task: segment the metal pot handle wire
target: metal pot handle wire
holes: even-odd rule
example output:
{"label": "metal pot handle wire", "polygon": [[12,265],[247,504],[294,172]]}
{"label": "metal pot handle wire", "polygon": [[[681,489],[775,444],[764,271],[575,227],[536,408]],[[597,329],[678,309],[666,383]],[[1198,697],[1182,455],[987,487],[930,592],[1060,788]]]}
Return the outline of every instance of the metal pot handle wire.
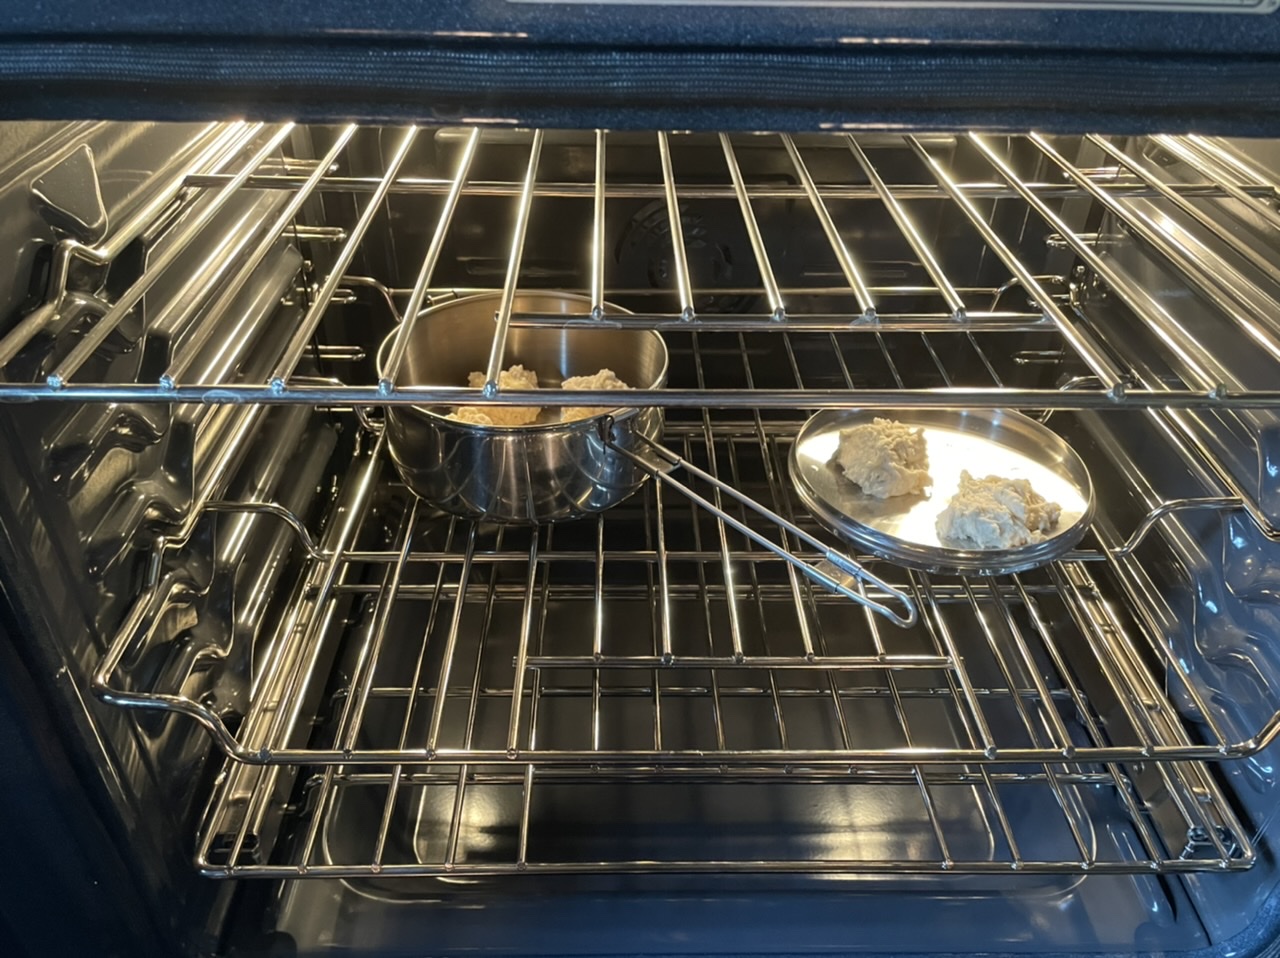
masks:
{"label": "metal pot handle wire", "polygon": [[[686,497],[762,547],[790,564],[818,584],[859,604],[903,628],[913,626],[919,617],[914,601],[906,594],[885,582],[848,556],[834,549],[748,496],[684,459],[668,448],[637,433],[633,437],[660,461],[661,465],[614,442],[612,416],[602,418],[600,429],[603,441],[614,451],[628,459],[654,478]],[[824,560],[814,564],[804,561],[750,527],[669,474],[670,470],[679,468],[708,483],[822,554]],[[850,586],[822,567],[828,563],[836,571],[882,590],[905,609],[905,615]]]}

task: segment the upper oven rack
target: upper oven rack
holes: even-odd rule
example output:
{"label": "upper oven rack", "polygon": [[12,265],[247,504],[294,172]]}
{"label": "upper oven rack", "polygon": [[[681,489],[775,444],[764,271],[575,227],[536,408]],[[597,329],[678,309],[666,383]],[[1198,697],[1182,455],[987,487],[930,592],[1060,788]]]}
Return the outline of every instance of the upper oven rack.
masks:
{"label": "upper oven rack", "polygon": [[[1197,136],[1153,138],[1149,141],[1191,173],[1189,182],[1163,174],[1151,157],[1121,141],[1089,136],[1087,143],[1111,165],[1081,167],[1046,137],[870,135],[716,135],[709,144],[723,159],[720,174],[682,183],[687,133],[639,137],[660,155],[660,181],[606,174],[608,156],[637,148],[637,134],[588,133],[560,134],[373,128],[330,128],[312,160],[292,156],[293,124],[211,124],[179,170],[158,187],[151,199],[94,243],[64,236],[54,244],[46,299],[0,336],[0,402],[243,404],[365,407],[395,404],[556,405],[611,402],[605,393],[484,389],[395,385],[391,368],[372,378],[310,376],[305,362],[323,356],[315,334],[343,305],[369,295],[384,303],[404,342],[420,310],[443,299],[481,291],[503,292],[494,338],[512,326],[612,323],[683,332],[837,333],[869,337],[951,331],[973,338],[1018,332],[1057,333],[1060,361],[1078,373],[1059,388],[1023,388],[1001,381],[831,388],[806,383],[633,391],[636,404],[678,408],[776,409],[946,407],[1096,410],[1146,409],[1201,464],[1225,497],[1238,501],[1267,537],[1279,538],[1280,529],[1238,470],[1226,464],[1208,427],[1194,418],[1280,407],[1280,390],[1242,384],[1138,282],[1112,264],[1106,250],[1115,237],[1075,231],[1064,218],[1061,204],[1086,200],[1143,243],[1254,348],[1280,362],[1280,331],[1256,283],[1219,252],[1192,246],[1168,220],[1133,205],[1147,199],[1170,203],[1251,265],[1262,256],[1251,241],[1206,212],[1205,203],[1226,204],[1275,227],[1280,186],[1226,141]],[[174,302],[203,320],[147,382],[134,366],[109,362],[128,319],[215,217],[243,191],[267,191],[283,198],[265,225],[218,248],[228,280],[221,286],[178,278]],[[244,380],[232,368],[210,379],[195,375],[238,290],[279,241],[311,245],[327,265],[316,278],[302,277],[295,298],[306,309],[264,378]],[[538,286],[520,270],[531,209],[551,197],[591,202],[590,227],[583,236],[586,305],[580,315],[524,315],[510,308],[515,291]],[[500,286],[459,288],[433,281],[462,199],[509,197],[517,213]],[[603,239],[613,203],[646,198],[666,210],[671,261],[669,281],[645,288],[608,283]],[[759,283],[706,289],[696,285],[683,232],[684,211],[700,203],[732,204],[750,247]],[[415,196],[440,200],[412,285],[394,286],[355,268],[392,198]],[[762,203],[799,203],[824,239],[833,279],[814,285],[780,281],[775,237],[761,221]],[[1179,358],[1177,376],[1143,367],[1079,320],[1078,301],[1093,286],[1110,291],[1149,334]],[[883,208],[923,276],[893,282],[869,280],[838,206]],[[943,204],[965,224],[981,256],[1006,268],[1005,282],[985,287],[948,274],[913,213],[920,203]],[[984,202],[1017,202],[1077,264],[1070,275],[1038,275],[989,221]],[[136,239],[163,236],[167,246],[114,298],[84,289],[86,275],[102,278]],[[539,177],[539,160],[563,147],[563,136],[586,138],[595,163],[580,181]],[[492,150],[512,147],[526,151],[523,180],[482,178],[481,163]],[[348,196],[357,215],[349,228],[309,221],[317,197]],[[347,154],[363,136],[379,137],[380,174],[347,175]],[[761,148],[781,157],[791,183],[747,175],[745,157]],[[704,295],[753,294],[763,305],[759,313],[698,310]],[[432,169],[412,172],[414,149],[435,136],[455,148]],[[958,142],[983,165],[979,178],[961,177],[941,154]],[[881,157],[886,150],[915,158],[920,182],[900,182]],[[650,304],[621,319],[602,311],[610,295]],[[1021,175],[1007,157],[1029,150],[1048,178]],[[812,172],[832,153],[845,165],[837,177]],[[27,354],[52,338],[58,345],[34,363]]]}
{"label": "upper oven rack", "polygon": [[[355,125],[339,130],[325,155],[309,163],[288,159],[283,148],[294,127],[233,123],[209,133],[210,144],[155,202],[95,245],[64,237],[56,243],[47,300],[0,337],[0,401],[314,404],[318,405],[457,404],[527,405],[533,397],[523,391],[395,385],[388,370],[375,382],[316,383],[298,367],[329,309],[348,300],[353,286],[370,282],[349,272],[385,201],[395,194],[439,195],[444,200],[413,287],[395,290],[373,281],[393,306],[406,336],[421,308],[456,291],[431,285],[433,274],[463,196],[512,196],[518,208],[494,335],[501,340],[510,326],[624,322],[629,326],[680,330],[879,333],[948,330],[967,333],[1052,329],[1089,375],[1066,390],[952,386],[922,389],[785,389],[635,390],[637,404],[671,407],[755,408],[900,407],[904,405],[1078,409],[1142,408],[1235,410],[1280,407],[1280,389],[1248,389],[1224,377],[1205,345],[1188,342],[1141,287],[1106,262],[1104,237],[1073,232],[1052,204],[1078,197],[1099,203],[1186,277],[1187,284],[1269,354],[1280,360],[1280,334],[1241,292],[1249,283],[1223,263],[1201,261],[1126,200],[1164,197],[1199,213],[1192,201],[1214,199],[1247,204],[1259,215],[1273,218],[1279,187],[1225,142],[1197,136],[1156,140],[1204,178],[1194,183],[1168,182],[1110,141],[1092,137],[1117,165],[1083,170],[1039,134],[1007,138],[1008,143],[1029,143],[1066,182],[1027,181],[1008,161],[1002,139],[970,132],[964,140],[988,164],[992,179],[960,182],[924,137],[776,136],[776,148],[787,152],[798,186],[749,183],[739,165],[743,142],[719,134],[725,169],[723,184],[681,184],[677,151],[682,135],[656,133],[663,175],[661,184],[609,180],[605,175],[609,135],[596,130],[594,182],[540,182],[543,131],[533,131],[523,181],[470,180],[470,171],[487,143],[480,129],[459,132],[459,158],[449,177],[411,176],[402,172],[422,129],[390,130],[386,170],[377,178],[339,175],[344,149],[359,132]],[[304,317],[265,381],[189,381],[183,377],[208,336],[193,337],[154,382],[85,380],[85,368],[175,258],[224,204],[242,190],[275,190],[291,198],[251,251],[237,245],[244,277],[282,235],[337,245],[332,267],[310,292]],[[976,201],[993,198],[1019,199],[1157,336],[1186,360],[1180,382],[1143,380],[1073,315],[1067,278],[1037,276],[988,222]],[[590,306],[580,315],[521,314],[511,309],[510,296],[525,283],[520,268],[529,213],[535,199],[554,196],[590,199],[594,208],[588,246]],[[650,196],[664,201],[671,232],[671,307],[615,319],[605,316],[604,229],[609,200]],[[760,274],[757,292],[768,305],[761,314],[700,314],[681,225],[684,202],[727,199],[735,201]],[[78,263],[103,268],[157,222],[173,222],[179,234],[169,255],[156,258],[116,300],[75,304],[89,316],[75,345],[26,382],[15,380],[14,359],[69,308],[68,275]],[[788,299],[815,289],[781,286],[755,211],[762,199],[807,203],[845,283],[824,291],[848,296],[847,309],[812,313],[789,307]],[[852,200],[882,203],[930,279],[930,284],[871,285],[832,212],[831,203]],[[910,204],[923,198],[951,204],[965,217],[981,246],[1008,269],[1009,282],[995,289],[966,286],[948,275],[913,217]],[[298,224],[298,214],[310,198],[329,192],[349,193],[364,203],[350,231]],[[908,149],[928,172],[931,183],[891,183],[876,161],[885,148]],[[862,186],[818,182],[808,166],[816,150],[842,150]],[[538,404],[608,403],[605,393],[540,390]],[[937,297],[936,311],[899,311],[894,302],[926,293]],[[1250,249],[1233,231],[1206,218],[1205,224],[1234,251]],[[1014,286],[1025,290],[1030,308],[1000,308]]]}

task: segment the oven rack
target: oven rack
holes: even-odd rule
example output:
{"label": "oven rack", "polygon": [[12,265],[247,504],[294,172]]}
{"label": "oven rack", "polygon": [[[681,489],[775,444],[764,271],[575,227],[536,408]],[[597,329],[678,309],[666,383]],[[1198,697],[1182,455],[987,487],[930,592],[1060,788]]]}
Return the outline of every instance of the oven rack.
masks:
{"label": "oven rack", "polygon": [[[1280,407],[1280,391],[1241,383],[1139,283],[1112,263],[1107,247],[1127,236],[1144,244],[1233,330],[1266,355],[1280,359],[1280,329],[1265,305],[1273,301],[1247,269],[1266,267],[1265,254],[1232,221],[1246,214],[1274,228],[1277,182],[1226,141],[1198,136],[1119,140],[1088,136],[1072,148],[1090,149],[1108,165],[1086,166],[1068,160],[1072,141],[1039,136],[752,135],[299,127],[238,122],[211,125],[194,142],[185,165],[161,178],[150,198],[95,243],[66,237],[54,244],[46,301],[0,335],[0,402],[283,404],[366,407],[393,404],[574,404],[615,399],[598,393],[395,386],[390,370],[373,379],[309,376],[308,357],[322,355],[317,339],[345,306],[370,297],[388,308],[404,342],[421,308],[467,292],[502,292],[494,335],[501,340],[511,325],[615,322],[682,333],[838,334],[866,338],[951,332],[976,340],[1012,333],[1053,334],[1064,366],[1076,373],[1064,388],[990,378],[941,380],[927,385],[811,382],[800,376],[786,385],[725,383],[633,392],[637,404],[689,409],[970,407],[1035,409],[1162,410],[1167,425],[1271,538],[1280,530],[1214,444],[1215,426],[1198,419]],[[262,379],[244,380],[233,369],[207,381],[188,378],[224,323],[235,293],[282,239],[303,246],[320,272],[300,279],[301,319]],[[173,297],[200,327],[177,342],[150,382],[132,365],[107,362],[148,293],[173,281],[166,273],[245,195],[278,194],[280,203],[255,229],[220,242],[213,257],[223,284],[178,279]],[[583,236],[583,314],[539,317],[511,310],[513,293],[540,285],[522,271],[529,219],[551,198],[591,204],[590,228]],[[485,197],[511,200],[516,212],[500,287],[456,287],[436,281],[455,236],[458,205]],[[614,284],[606,265],[605,228],[617,203],[648,198],[663,207],[670,230],[671,282],[647,288]],[[707,204],[731,205],[752,251],[760,282],[741,287],[705,285],[690,264],[683,219]],[[394,202],[433,202],[417,275],[410,286],[360,272],[371,237],[386,231]],[[1121,352],[1081,318],[1081,301],[1095,285],[1110,292],[1177,361],[1176,375]],[[951,275],[919,223],[921,207],[944,207],[964,224],[981,256],[1009,270],[1000,286],[974,285],[967,275]],[[831,259],[827,276],[789,277],[766,213],[776,203],[803,204]],[[992,226],[992,203],[1015,204],[1077,263],[1069,275],[1042,275],[1019,242]],[[913,270],[888,282],[866,275],[865,253],[853,239],[860,209],[886,213]],[[158,235],[168,244],[118,296],[82,292],[86,268],[102,276],[133,244]],[[654,183],[632,173],[608,175],[608,157],[642,149],[657,150],[662,178]],[[1074,231],[1064,207],[1085,200],[1108,218],[1098,232]],[[707,297],[741,293],[763,304],[759,313],[698,309]],[[719,178],[680,179],[694,150],[721,156]],[[538,175],[559,152],[584,157],[580,181]],[[350,223],[314,222],[321,198],[347,197],[354,206]],[[526,167],[523,179],[491,179],[491,154],[514,150]],[[374,176],[350,173],[357,144],[375,142],[383,168]],[[636,314],[616,319],[602,310],[608,298],[627,298]],[[1183,221],[1207,231],[1224,249],[1212,248],[1188,235]],[[892,174],[904,156],[916,165],[904,182]],[[31,350],[51,339],[59,345],[31,360]],[[752,172],[761,163],[795,182]],[[1157,201],[1174,213],[1152,212]]]}
{"label": "oven rack", "polygon": [[[411,877],[684,873],[851,875],[1039,875],[1218,872],[1250,868],[1256,852],[1205,762],[1164,760],[1226,754],[1199,743],[1137,659],[1144,631],[1113,606],[1094,573],[1107,565],[1101,544],[1045,571],[987,580],[897,574],[922,599],[923,625],[906,639],[854,606],[790,578],[774,558],[652,486],[595,521],[538,530],[489,528],[440,516],[378,479],[378,445],[352,467],[342,504],[347,529],[370,524],[387,529],[389,549],[365,549],[339,530],[326,532],[303,598],[309,609],[287,631],[298,640],[258,680],[262,696],[240,724],[244,749],[219,777],[196,846],[201,874],[223,878]],[[695,459],[708,436],[726,452],[720,466],[749,488],[783,463],[789,429],[710,418],[671,426],[668,439]],[[307,740],[309,747],[269,751],[250,735],[274,729]],[[322,690],[315,723],[296,711],[306,686]],[[660,656],[663,626],[680,626],[670,662]],[[767,809],[765,822],[734,815],[743,808]],[[650,530],[643,548],[625,544],[639,527]],[[787,488],[774,484],[782,511],[789,512]],[[785,625],[782,614],[807,620],[808,629]],[[689,644],[707,646],[710,655],[684,654]],[[697,827],[679,816],[693,803]]]}
{"label": "oven rack", "polygon": [[[234,879],[363,878],[379,879],[668,874],[855,876],[1014,876],[1022,889],[1037,876],[1218,873],[1246,870],[1256,862],[1256,850],[1203,768],[1193,762],[1160,767],[1159,781],[1114,765],[1096,768],[1033,767],[1015,772],[917,766],[902,770],[736,770],[557,768],[466,765],[428,769],[304,769],[295,807],[301,813],[272,853],[243,808],[216,807],[199,834],[194,864],[205,877]],[[695,790],[704,815],[699,839],[667,808],[689,802]],[[621,795],[637,795],[659,811],[658,818],[614,811]],[[1030,803],[1045,810],[1033,828],[1013,826],[1009,808]],[[815,823],[804,819],[805,802],[838,808]],[[766,803],[768,820],[735,814],[753,801]],[[558,808],[581,810],[584,797],[596,800],[591,813],[570,817]],[[1161,795],[1159,803],[1144,800],[1144,787]]]}
{"label": "oven rack", "polygon": [[[480,129],[436,131],[458,140],[457,160],[448,177],[408,175],[414,144],[431,136],[417,127],[373,131],[352,126],[333,131],[328,149],[305,173],[278,171],[295,126],[235,123],[212,128],[186,171],[96,245],[69,238],[57,242],[47,300],[0,337],[0,401],[323,404],[529,404],[530,395],[497,389],[492,368],[487,388],[396,386],[391,368],[375,382],[324,384],[308,381],[299,364],[329,311],[350,298],[353,264],[390,197],[439,194],[438,217],[414,284],[405,291],[374,280],[384,295],[407,292],[398,314],[407,317],[390,365],[394,368],[420,309],[452,291],[431,285],[462,197],[513,195],[517,208],[494,336],[503,342],[511,325],[559,325],[588,321],[680,330],[879,333],[947,329],[968,333],[1050,328],[1093,378],[1068,391],[991,386],[859,391],[861,407],[924,406],[1247,409],[1280,407],[1280,390],[1249,389],[1224,374],[1206,344],[1194,342],[1143,289],[1103,257],[1106,236],[1074,232],[1054,205],[1078,198],[1090,200],[1155,250],[1199,295],[1268,354],[1280,360],[1280,337],[1274,319],[1258,308],[1258,285],[1213,250],[1189,247],[1185,236],[1130,201],[1153,197],[1173,204],[1250,263],[1262,255],[1247,240],[1195,204],[1209,198],[1247,206],[1250,213],[1278,224],[1276,183],[1223,140],[1194,136],[1151,139],[1202,178],[1186,184],[1162,176],[1149,157],[1130,153],[1100,136],[1087,139],[1116,165],[1082,169],[1041,134],[1003,138],[971,133],[961,139],[988,166],[992,180],[960,182],[924,136],[779,135],[768,142],[787,156],[797,185],[756,184],[743,171],[740,156],[764,137],[716,135],[724,161],[723,184],[681,185],[677,153],[682,140],[705,135],[653,133],[661,161],[661,184],[606,179],[609,133],[594,132],[594,179],[585,183],[539,183],[539,159],[564,145],[532,130],[524,180],[507,182],[469,179],[487,142]],[[234,289],[283,237],[337,247],[331,267],[312,291],[299,326],[264,382],[188,381],[183,377],[210,334],[192,336],[154,382],[83,380],[92,360],[176,259],[242,190],[277,190],[290,198],[260,234],[243,237],[221,256],[234,266]],[[977,202],[992,198],[1020,202],[1159,338],[1177,352],[1184,365],[1179,382],[1145,380],[1112,353],[1072,311],[1062,277],[1038,276],[991,224]],[[581,316],[517,314],[510,300],[523,283],[521,266],[534,199],[553,196],[592,200],[588,304]],[[672,254],[671,307],[613,320],[603,312],[608,295],[603,240],[609,200],[660,195],[665,202]],[[682,224],[684,204],[730,200],[736,201],[761,280],[752,290],[767,305],[760,314],[699,314],[696,301],[712,290],[694,287]],[[793,287],[781,283],[758,219],[758,204],[777,200],[808,201],[844,285]],[[830,204],[852,201],[882,203],[929,282],[873,287]],[[927,198],[952,205],[970,223],[976,243],[1008,268],[1009,282],[995,289],[973,288],[947,273],[907,204]],[[688,408],[816,408],[849,404],[846,392],[800,387],[794,389],[636,390],[638,404]],[[113,301],[85,301],[68,293],[68,278],[76,263],[106,268],[139,236],[157,232],[157,223],[175,223],[173,242]],[[13,359],[73,307],[85,316],[75,342],[25,382],[14,379]],[[307,201],[330,192],[349,193],[364,202],[350,229],[298,222]],[[385,170],[377,179],[336,173],[352,141],[363,132],[389,139]],[[915,156],[931,183],[891,183],[875,159],[889,148]],[[1066,183],[1032,181],[1019,174],[1009,156],[1027,144]],[[836,151],[846,159],[847,176],[867,183],[819,182],[809,168],[815,156]],[[820,293],[845,297],[844,307],[809,314],[786,300]],[[541,405],[608,401],[602,393],[538,392]],[[895,302],[915,302],[923,293],[938,304],[928,312],[895,310]],[[999,308],[1014,287],[1026,293],[1024,309]],[[231,296],[226,291],[210,311],[216,319]]]}
{"label": "oven rack", "polygon": [[[344,499],[320,535],[312,537],[299,519],[273,503],[203,502],[187,523],[188,536],[202,514],[263,513],[291,524],[309,571],[275,632],[274,652],[255,664],[255,691],[246,713],[231,726],[213,705],[190,698],[155,674],[138,684],[129,664],[151,659],[173,640],[165,615],[201,600],[202,589],[185,578],[181,536],[160,542],[150,579],[94,672],[94,692],[118,706],[183,713],[201,723],[228,757],[246,765],[444,765],[461,762],[516,762],[547,766],[836,767],[864,765],[1224,760],[1253,755],[1280,734],[1280,712],[1246,738],[1224,729],[1191,680],[1181,683],[1198,718],[1185,719],[1169,699],[1166,676],[1185,674],[1176,654],[1141,617],[1128,617],[1109,602],[1097,579],[1119,569],[1163,517],[1181,508],[1235,508],[1230,497],[1158,502],[1125,543],[1101,522],[1082,548],[1044,570],[1001,578],[930,577],[866,557],[868,566],[915,601],[921,620],[910,630],[889,629],[845,599],[815,588],[780,559],[709,514],[650,487],[597,519],[530,532],[444,520],[401,489],[400,522],[372,541],[371,503],[379,486],[397,488],[378,439],[344,485]],[[699,419],[669,422],[666,437],[675,450],[819,537],[826,536],[793,498],[785,461],[799,421],[744,420],[704,411]],[[642,741],[609,739],[598,711],[609,681],[660,683],[663,678],[698,684],[701,733],[687,742],[664,736],[661,690],[646,699],[620,692],[654,734]],[[591,736],[529,741],[533,689],[546,675],[574,680],[592,711],[576,720]],[[328,680],[324,668],[345,640],[334,621],[360,620],[355,664],[328,709],[342,716],[340,727],[313,733],[304,714],[307,691]],[[888,736],[861,737],[845,710],[853,702],[900,709],[904,700],[946,713],[945,727],[922,739],[899,712]],[[720,694],[766,675],[773,717],[746,739],[735,737]],[[824,739],[789,740],[782,701],[826,703]],[[470,689],[464,648],[476,634],[494,674],[492,685]],[[505,716],[498,724],[449,730],[468,697]],[[654,630],[622,638],[612,604],[621,603]],[[404,735],[371,735],[368,731],[388,708],[402,711]],[[689,336],[688,353],[700,370],[716,352],[703,334]],[[427,630],[399,637],[393,625],[420,613]],[[777,531],[740,506],[736,517],[767,535]],[[818,557],[784,538],[781,545],[804,560]],[[549,610],[563,607],[578,617],[548,623]],[[508,617],[500,628],[490,620],[495,608]]]}

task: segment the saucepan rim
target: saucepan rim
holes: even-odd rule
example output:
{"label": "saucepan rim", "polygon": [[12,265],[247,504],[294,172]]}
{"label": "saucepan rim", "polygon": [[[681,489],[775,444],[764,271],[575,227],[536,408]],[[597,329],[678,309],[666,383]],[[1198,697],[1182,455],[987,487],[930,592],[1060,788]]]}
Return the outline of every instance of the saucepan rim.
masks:
{"label": "saucepan rim", "polygon": [[[593,428],[602,415],[611,415],[615,420],[632,418],[644,408],[652,407],[620,406],[591,417],[567,422],[536,423],[521,425],[487,425],[452,419],[430,407],[415,404],[398,409],[420,414],[452,428],[459,428],[481,435],[504,434],[527,435],[579,427]],[[628,330],[615,326],[600,324],[599,331],[622,331],[645,335],[657,343],[660,351],[661,366],[649,385],[637,388],[658,389],[665,384],[669,366],[669,355],[665,341],[657,330],[647,329]],[[480,293],[446,301],[421,310],[418,314],[419,318],[469,303],[488,300],[499,301],[501,297],[498,293]],[[539,296],[578,303],[590,304],[591,300],[584,295],[557,291],[527,290],[516,296]],[[398,326],[384,338],[377,352],[377,372],[382,376],[388,352],[399,330]],[[604,303],[606,314],[631,315],[630,311],[609,303]],[[567,328],[571,330],[590,330],[594,321],[585,321],[580,325]]]}

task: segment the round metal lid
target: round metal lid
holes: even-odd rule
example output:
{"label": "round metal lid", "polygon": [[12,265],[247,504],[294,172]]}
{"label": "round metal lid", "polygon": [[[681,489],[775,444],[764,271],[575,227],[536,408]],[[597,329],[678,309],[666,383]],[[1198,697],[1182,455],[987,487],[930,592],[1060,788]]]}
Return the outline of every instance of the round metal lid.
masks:
{"label": "round metal lid", "polygon": [[[836,534],[885,559],[926,571],[994,575],[1023,571],[1059,559],[1078,544],[1093,518],[1095,505],[1093,485],[1085,465],[1076,452],[1056,433],[1025,415],[1007,410],[851,410],[825,410],[811,417],[798,433],[790,455],[791,478],[801,499],[816,518]],[[938,539],[934,522],[957,490],[962,469],[979,478],[990,475],[1028,479],[1036,492],[1063,508],[1057,527],[1041,541],[1009,549],[965,549]],[[877,418],[890,418],[924,431],[933,485],[925,494],[879,499],[866,495],[832,463],[841,431]]]}

